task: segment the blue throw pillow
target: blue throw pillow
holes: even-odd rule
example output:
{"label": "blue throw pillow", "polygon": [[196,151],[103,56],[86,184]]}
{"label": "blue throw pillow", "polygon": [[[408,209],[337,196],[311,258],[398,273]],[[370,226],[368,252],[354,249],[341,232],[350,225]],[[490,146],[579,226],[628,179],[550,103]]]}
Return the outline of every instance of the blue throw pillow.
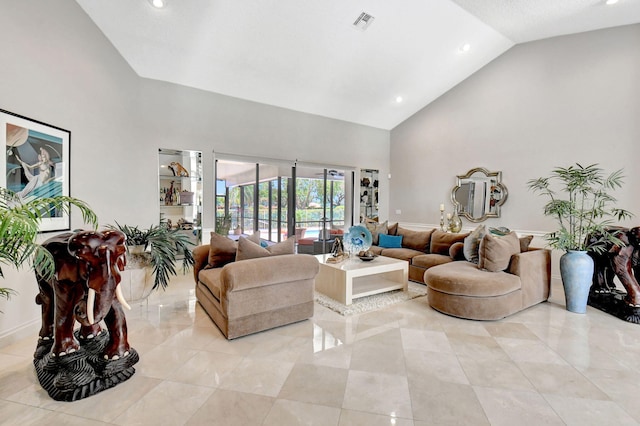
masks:
{"label": "blue throw pillow", "polygon": [[395,236],[384,234],[379,234],[379,247],[386,248],[402,248],[402,241],[403,235]]}

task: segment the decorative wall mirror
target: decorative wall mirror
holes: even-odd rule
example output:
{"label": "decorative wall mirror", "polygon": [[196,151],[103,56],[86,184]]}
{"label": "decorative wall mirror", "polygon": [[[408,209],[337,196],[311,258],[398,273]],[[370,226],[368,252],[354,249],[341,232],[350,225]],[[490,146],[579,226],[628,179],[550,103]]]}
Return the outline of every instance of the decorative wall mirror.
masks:
{"label": "decorative wall mirror", "polygon": [[456,185],[452,190],[451,198],[458,214],[465,217],[472,222],[480,222],[492,217],[500,217],[500,209],[506,200],[508,195],[507,188],[501,183],[501,172],[491,172],[484,168],[475,168],[470,170],[464,175],[458,175]]}

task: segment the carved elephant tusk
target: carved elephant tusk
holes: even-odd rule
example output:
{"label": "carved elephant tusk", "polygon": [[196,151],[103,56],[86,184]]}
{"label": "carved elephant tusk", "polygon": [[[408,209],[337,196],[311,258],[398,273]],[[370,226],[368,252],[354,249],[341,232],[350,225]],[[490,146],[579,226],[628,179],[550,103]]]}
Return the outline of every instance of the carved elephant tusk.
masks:
{"label": "carved elephant tusk", "polygon": [[117,300],[119,301],[122,306],[128,310],[132,310],[130,306],[127,302],[125,298],[122,293],[121,285],[117,285],[115,291]]}
{"label": "carved elephant tusk", "polygon": [[96,291],[91,288],[88,289],[87,304],[87,319],[89,323],[90,324],[94,324],[94,311],[95,297]]}

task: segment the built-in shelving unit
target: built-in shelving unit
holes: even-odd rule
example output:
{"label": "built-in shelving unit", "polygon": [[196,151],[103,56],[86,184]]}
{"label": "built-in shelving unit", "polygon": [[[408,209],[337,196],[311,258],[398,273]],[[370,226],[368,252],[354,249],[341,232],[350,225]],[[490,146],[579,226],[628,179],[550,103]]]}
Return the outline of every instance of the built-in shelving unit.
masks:
{"label": "built-in shelving unit", "polygon": [[159,172],[158,176],[159,186],[158,194],[160,214],[160,221],[175,229],[178,229],[190,238],[195,245],[201,243],[202,197],[202,152],[185,150],[159,149]]}
{"label": "built-in shelving unit", "polygon": [[379,171],[372,169],[361,169],[360,178],[360,208],[361,222],[365,217],[378,220],[378,197]]}

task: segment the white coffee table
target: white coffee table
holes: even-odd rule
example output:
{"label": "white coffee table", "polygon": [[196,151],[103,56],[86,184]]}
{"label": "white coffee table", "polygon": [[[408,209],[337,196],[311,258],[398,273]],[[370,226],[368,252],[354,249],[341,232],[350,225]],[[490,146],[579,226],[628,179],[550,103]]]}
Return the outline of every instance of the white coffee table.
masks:
{"label": "white coffee table", "polygon": [[315,255],[320,263],[320,269],[315,281],[316,290],[346,305],[351,305],[353,299],[370,295],[401,289],[407,292],[408,284],[408,261],[381,256],[377,256],[374,260],[366,262],[356,258],[345,260],[339,263],[325,263],[331,254]]}

